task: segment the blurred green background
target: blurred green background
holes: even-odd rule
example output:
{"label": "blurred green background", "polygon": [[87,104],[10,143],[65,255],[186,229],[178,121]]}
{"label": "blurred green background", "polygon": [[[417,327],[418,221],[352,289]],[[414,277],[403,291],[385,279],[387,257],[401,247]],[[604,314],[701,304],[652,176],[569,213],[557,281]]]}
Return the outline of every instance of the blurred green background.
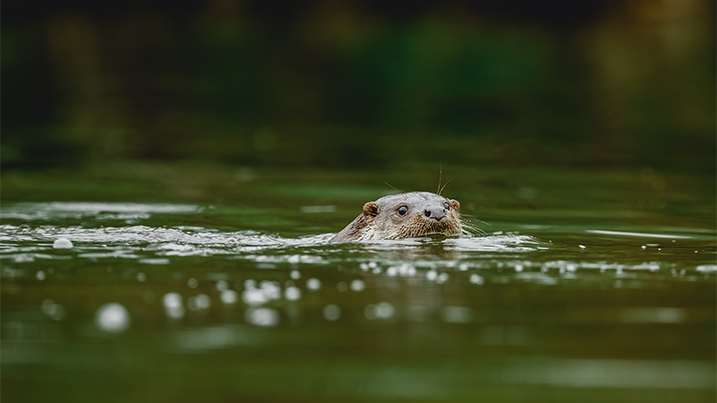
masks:
{"label": "blurred green background", "polygon": [[351,169],[380,169],[428,163],[432,175],[439,163],[478,166],[546,166],[592,168],[651,167],[670,171],[714,174],[715,164],[715,2],[695,0],[475,1],[471,2],[381,1],[126,1],[120,2],[9,0],[2,3],[2,164],[4,169],[71,168],[129,160],[195,161],[243,166],[308,167]]}

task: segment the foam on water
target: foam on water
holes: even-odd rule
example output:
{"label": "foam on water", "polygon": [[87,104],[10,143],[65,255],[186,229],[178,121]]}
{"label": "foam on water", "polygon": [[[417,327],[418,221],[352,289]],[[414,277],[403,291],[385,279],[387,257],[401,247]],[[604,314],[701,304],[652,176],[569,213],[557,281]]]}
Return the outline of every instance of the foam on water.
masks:
{"label": "foam on water", "polygon": [[[335,254],[347,249],[357,249],[383,251],[404,251],[408,249],[423,249],[427,244],[439,242],[431,239],[414,239],[365,243],[331,244],[327,242],[334,234],[325,234],[295,238],[288,238],[251,231],[224,232],[211,229],[202,229],[195,227],[191,229],[154,227],[142,225],[132,225],[117,227],[87,228],[80,226],[60,226],[44,225],[39,227],[5,224],[0,226],[0,259],[10,259],[16,262],[31,261],[38,259],[66,259],[70,256],[55,253],[58,238],[72,243],[76,257],[95,260],[112,258],[135,259],[144,264],[169,264],[171,257],[206,256],[223,256],[272,264],[281,263],[323,265],[331,263]],[[504,252],[525,253],[535,251],[538,241],[528,236],[496,235],[484,237],[457,239],[447,239],[440,241],[444,250],[458,252]],[[389,273],[400,274],[396,269],[392,269]],[[302,248],[298,254],[296,248]]]}
{"label": "foam on water", "polygon": [[[535,261],[536,254],[557,247],[529,235],[498,233],[488,235],[441,238],[422,238],[335,244],[329,243],[332,233],[291,238],[254,231],[225,231],[193,225],[167,227],[133,224],[109,226],[99,225],[108,214],[139,214],[147,217],[157,214],[200,214],[204,208],[194,205],[119,203],[57,203],[21,203],[3,207],[0,216],[28,222],[0,225],[0,258],[16,263],[33,262],[37,260],[100,259],[129,259],[147,265],[168,265],[178,258],[196,256],[247,260],[256,262],[264,268],[275,268],[279,263],[294,266],[320,266],[338,263],[356,264],[365,272],[393,277],[413,277],[417,275],[440,284],[450,281],[447,272],[489,269],[504,266],[516,275],[514,279],[533,281],[548,285],[557,283],[556,274],[567,279],[586,269],[599,272],[612,271],[619,276],[626,270],[657,272],[668,268],[664,262],[650,260],[618,263],[563,254],[571,259]],[[65,225],[66,218],[79,218],[97,219],[97,225]],[[714,273],[714,265],[701,265],[697,272],[708,275]],[[587,248],[577,248],[577,243],[565,249],[581,253]],[[302,276],[295,268],[290,277],[295,280]],[[657,244],[648,244],[652,252],[660,252]],[[601,236],[606,231],[587,231]],[[479,277],[471,277],[473,282],[481,283]],[[665,235],[671,239],[679,236]]]}

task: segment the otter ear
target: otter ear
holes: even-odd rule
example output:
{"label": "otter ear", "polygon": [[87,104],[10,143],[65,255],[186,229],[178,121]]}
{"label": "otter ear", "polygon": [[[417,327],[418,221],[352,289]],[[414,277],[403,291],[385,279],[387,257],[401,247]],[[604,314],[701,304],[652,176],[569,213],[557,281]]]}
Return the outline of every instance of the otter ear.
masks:
{"label": "otter ear", "polygon": [[453,199],[451,199],[450,202],[451,206],[454,210],[458,212],[460,209],[460,204],[457,200]]}
{"label": "otter ear", "polygon": [[364,215],[374,217],[378,215],[379,211],[377,203],[373,202],[367,202],[363,207],[363,213]]}

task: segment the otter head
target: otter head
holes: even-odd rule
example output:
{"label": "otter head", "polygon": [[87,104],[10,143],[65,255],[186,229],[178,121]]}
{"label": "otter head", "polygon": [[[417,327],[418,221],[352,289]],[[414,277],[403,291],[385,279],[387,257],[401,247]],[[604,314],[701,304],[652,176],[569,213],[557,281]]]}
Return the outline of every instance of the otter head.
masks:
{"label": "otter head", "polygon": [[419,237],[438,234],[445,235],[461,235],[462,229],[459,211],[460,203],[456,200],[448,199],[437,194],[426,192],[412,192],[402,194],[386,196],[364,205],[362,214],[331,240],[334,241],[395,239]]}

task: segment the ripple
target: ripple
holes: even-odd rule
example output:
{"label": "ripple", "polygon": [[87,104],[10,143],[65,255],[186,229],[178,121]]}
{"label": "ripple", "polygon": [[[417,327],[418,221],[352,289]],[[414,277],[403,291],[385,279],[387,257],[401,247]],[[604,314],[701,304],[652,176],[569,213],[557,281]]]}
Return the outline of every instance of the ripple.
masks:
{"label": "ripple", "polygon": [[382,240],[366,241],[358,243],[347,243],[345,247],[350,247],[356,245],[365,245],[368,249],[385,250],[405,250],[408,248],[421,248],[427,246],[441,244],[449,251],[466,252],[503,252],[505,251],[523,253],[521,252],[531,252],[546,248],[549,245],[534,237],[526,235],[521,235],[497,233],[487,236],[472,236],[454,237],[442,239],[426,238],[412,238],[396,240]]}
{"label": "ripple", "polygon": [[514,252],[531,252],[539,250],[540,246],[544,247],[547,245],[534,237],[526,235],[502,234],[496,234],[483,237],[471,237],[448,239],[446,241],[447,245],[452,246],[454,250],[459,251],[499,252],[505,251]]}
{"label": "ripple", "polygon": [[0,214],[0,219],[18,219],[28,221],[94,217],[100,220],[119,219],[138,219],[149,218],[149,214],[184,214],[201,212],[202,208],[195,205],[163,204],[119,203],[72,202],[52,202],[48,203],[19,203],[8,206],[3,206],[3,210]]}
{"label": "ripple", "polygon": [[619,231],[597,230],[586,230],[586,232],[591,233],[605,235],[610,235],[630,237],[652,238],[669,239],[688,239],[692,238],[691,236],[677,235],[664,234],[644,233],[633,232]]}
{"label": "ripple", "polygon": [[[201,255],[208,248],[233,248],[223,253],[247,252],[294,246],[311,246],[325,243],[333,234],[327,234],[295,239],[276,236],[259,234],[253,231],[221,232],[215,230],[195,231],[190,232],[177,228],[161,228],[137,225],[118,227],[88,228],[77,226],[64,227],[54,226],[43,226],[35,228],[5,224],[0,226],[0,242],[54,242],[59,236],[77,244],[92,245],[102,244],[147,245],[152,249],[169,256],[192,256]],[[314,259],[304,255],[293,255],[282,258],[285,262],[293,259],[297,261],[313,263]],[[213,249],[211,254],[219,254],[221,250]]]}

